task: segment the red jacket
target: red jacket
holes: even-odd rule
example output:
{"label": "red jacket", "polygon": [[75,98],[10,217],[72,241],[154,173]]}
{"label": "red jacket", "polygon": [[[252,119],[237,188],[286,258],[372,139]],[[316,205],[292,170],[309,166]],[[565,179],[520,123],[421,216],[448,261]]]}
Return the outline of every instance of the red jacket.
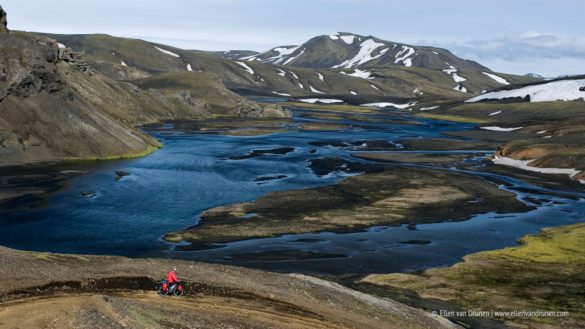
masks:
{"label": "red jacket", "polygon": [[167,276],[167,279],[168,283],[174,283],[178,282],[178,280],[175,274],[175,271],[170,271]]}

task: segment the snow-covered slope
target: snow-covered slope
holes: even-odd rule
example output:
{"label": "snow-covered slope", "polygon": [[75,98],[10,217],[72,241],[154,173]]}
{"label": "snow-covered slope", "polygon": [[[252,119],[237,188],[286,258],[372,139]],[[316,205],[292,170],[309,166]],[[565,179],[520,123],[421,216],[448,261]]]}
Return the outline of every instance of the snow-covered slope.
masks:
{"label": "snow-covered slope", "polygon": [[443,70],[455,67],[460,70],[467,70],[472,69],[490,73],[490,70],[474,62],[461,59],[444,49],[430,47],[416,46],[382,40],[372,36],[365,36],[349,33],[338,32],[330,35],[320,35],[299,46],[283,46],[274,48],[266,52],[240,58],[241,60],[256,61],[273,64],[302,67],[321,68],[367,68],[385,66],[419,67]]}
{"label": "snow-covered slope", "polygon": [[525,86],[520,88],[490,92],[471,98],[465,102],[476,102],[486,100],[522,99],[524,99],[534,102],[553,101],[568,101],[580,99],[585,100],[585,78],[579,79],[567,79],[559,80],[538,84]]}
{"label": "snow-covered slope", "polygon": [[240,61],[316,69],[327,69],[348,75],[368,79],[391,79],[412,82],[412,90],[418,90],[415,95],[429,92],[429,86],[421,80],[435,84],[431,89],[437,87],[443,89],[446,94],[455,92],[477,94],[485,90],[491,90],[509,84],[535,82],[532,78],[496,73],[478,63],[457,57],[448,50],[434,47],[418,46],[383,40],[375,37],[348,33],[338,32],[328,35],[317,36],[300,45],[290,45],[277,47],[263,53],[256,53],[238,58]]}
{"label": "snow-covered slope", "polygon": [[[221,52],[207,52],[182,49],[135,39],[120,38],[104,35],[47,35],[70,48],[84,53],[96,69],[114,79],[131,80],[171,72],[210,72],[216,74],[230,89],[243,93],[266,94],[278,93],[311,98],[319,94],[341,97],[363,98],[363,102],[385,101],[385,99],[368,99],[364,98],[391,96],[400,98],[441,97],[454,97],[463,96],[462,92],[477,94],[483,90],[490,90],[503,86],[482,72],[495,74],[478,64],[460,59],[443,49],[413,46],[385,41],[377,38],[344,33],[337,33],[314,38],[299,46],[282,46],[261,54],[252,51],[236,50]],[[497,75],[513,83],[533,83],[532,79],[497,73]]]}

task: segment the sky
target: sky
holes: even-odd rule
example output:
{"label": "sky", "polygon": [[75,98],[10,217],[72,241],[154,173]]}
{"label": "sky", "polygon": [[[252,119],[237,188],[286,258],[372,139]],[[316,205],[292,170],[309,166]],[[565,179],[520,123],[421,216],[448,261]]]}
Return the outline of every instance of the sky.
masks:
{"label": "sky", "polygon": [[569,74],[585,74],[585,27],[583,16],[585,12],[585,1],[581,0],[318,0],[101,0],[0,0],[0,4],[8,12],[8,24],[10,29],[64,34],[101,33],[148,40],[187,49],[214,50],[243,49],[262,51],[281,45],[298,45],[315,36],[339,31],[375,36],[381,39],[418,45],[429,45],[447,48],[460,57],[477,61],[495,71],[518,74],[535,73],[548,77]]}

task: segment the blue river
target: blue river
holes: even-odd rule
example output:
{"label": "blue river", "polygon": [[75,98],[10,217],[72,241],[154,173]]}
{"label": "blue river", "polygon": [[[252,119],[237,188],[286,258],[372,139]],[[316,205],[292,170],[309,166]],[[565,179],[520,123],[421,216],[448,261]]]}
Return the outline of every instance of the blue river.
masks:
{"label": "blue river", "polygon": [[[419,225],[412,227],[374,227],[360,232],[339,234],[327,232],[233,242],[216,249],[193,251],[176,251],[174,246],[160,239],[165,233],[196,225],[201,211],[221,205],[253,200],[272,191],[305,188],[333,184],[346,177],[347,173],[337,172],[324,176],[315,175],[308,165],[310,160],[330,156],[355,161],[349,148],[309,145],[316,141],[338,141],[385,140],[395,143],[405,138],[441,138],[446,131],[474,129],[473,125],[415,118],[401,113],[389,113],[380,118],[395,120],[370,123],[349,120],[333,121],[348,124],[348,129],[333,131],[290,131],[263,136],[241,137],[180,131],[171,122],[147,131],[163,142],[163,148],[143,158],[100,162],[90,165],[92,173],[75,178],[66,188],[50,195],[47,206],[39,209],[0,212],[0,245],[27,250],[73,253],[175,258],[224,263],[280,271],[328,274],[359,274],[417,270],[453,264],[469,253],[515,245],[518,238],[545,227],[565,225],[584,221],[585,203],[580,193],[567,193],[568,197],[549,195],[541,189],[510,177],[495,177],[513,187],[522,187],[523,192],[515,192],[519,198],[535,197],[543,201],[535,211],[516,214],[479,214],[466,221]],[[259,252],[292,250],[335,255],[312,259],[243,260],[233,256]],[[229,157],[245,155],[255,149],[271,149],[291,146],[295,150],[286,154],[269,154],[247,159],[235,160]],[[469,160],[481,166],[482,157],[490,152],[478,150],[469,153]],[[296,108],[293,122],[326,121],[306,118],[301,115],[304,110]],[[260,183],[254,180],[259,177],[279,175],[287,177]],[[122,170],[131,174],[116,181],[114,172]],[[408,240],[427,240],[428,244],[404,244]],[[419,125],[401,124],[401,120],[418,121]],[[90,190],[96,194],[87,198],[80,194]],[[73,163],[70,169],[78,169]]]}

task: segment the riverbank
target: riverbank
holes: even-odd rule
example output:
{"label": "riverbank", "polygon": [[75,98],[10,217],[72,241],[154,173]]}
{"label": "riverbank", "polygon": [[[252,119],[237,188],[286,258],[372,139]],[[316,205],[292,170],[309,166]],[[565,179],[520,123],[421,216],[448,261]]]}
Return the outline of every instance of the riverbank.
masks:
{"label": "riverbank", "polygon": [[[407,303],[438,312],[442,310],[455,311],[465,311],[470,310],[495,312],[500,311],[505,312],[517,310],[526,311],[568,312],[568,315],[543,317],[529,316],[486,316],[487,320],[496,320],[508,326],[527,326],[531,328],[580,328],[585,318],[583,292],[585,288],[585,254],[582,248],[585,244],[585,223],[550,229],[545,229],[538,235],[527,236],[521,239],[521,246],[472,254],[464,257],[464,261],[447,268],[431,269],[412,274],[372,274],[358,282],[367,291],[374,291],[366,285],[374,285],[382,287],[392,296]],[[452,320],[467,322],[474,316],[451,316]]]}
{"label": "riverbank", "polygon": [[513,167],[524,167],[528,163],[530,171],[565,172],[570,173],[570,177],[578,181],[585,179],[585,150],[582,144],[582,135],[585,130],[585,102],[581,101],[533,102],[511,103],[465,103],[452,105],[439,109],[419,114],[417,116],[427,118],[447,120],[459,122],[472,122],[480,124],[479,129],[448,133],[449,136],[468,138],[500,144],[496,156],[505,159],[500,162]]}

